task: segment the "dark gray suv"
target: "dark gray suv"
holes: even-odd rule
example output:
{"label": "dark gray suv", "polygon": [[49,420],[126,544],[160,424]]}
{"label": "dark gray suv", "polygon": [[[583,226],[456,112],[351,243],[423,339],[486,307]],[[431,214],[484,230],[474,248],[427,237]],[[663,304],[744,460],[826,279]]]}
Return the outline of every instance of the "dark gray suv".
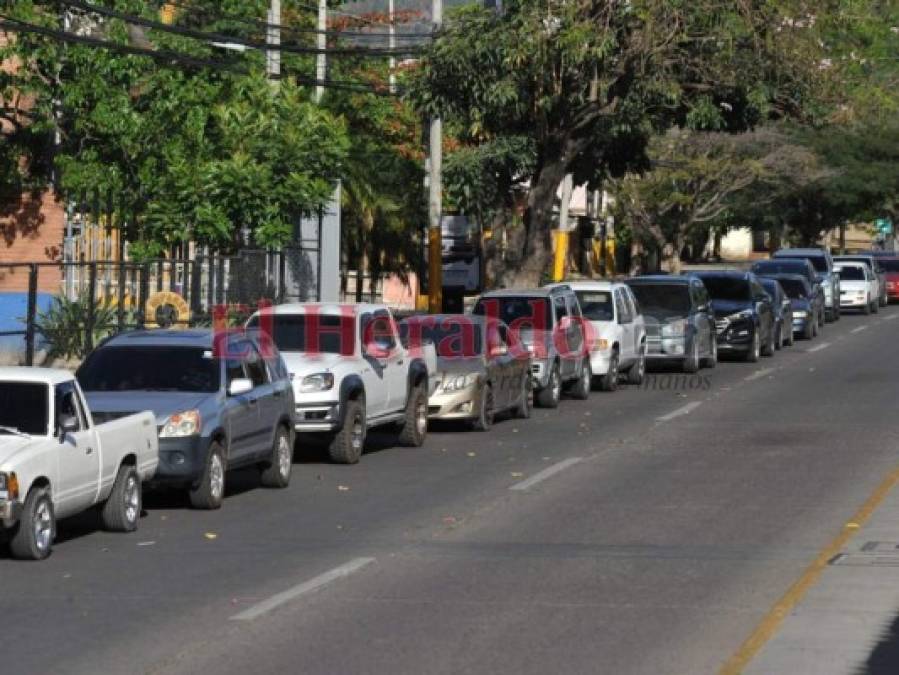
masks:
{"label": "dark gray suv", "polygon": [[96,420],[104,421],[147,409],[155,413],[159,436],[160,458],[158,471],[150,483],[187,488],[194,508],[215,509],[222,505],[227,469],[258,464],[263,486],[286,488],[290,479],[293,453],[294,401],[289,374],[274,346],[260,334],[198,330],[152,330],[123,333],[107,340],[95,349],[76,373]]}

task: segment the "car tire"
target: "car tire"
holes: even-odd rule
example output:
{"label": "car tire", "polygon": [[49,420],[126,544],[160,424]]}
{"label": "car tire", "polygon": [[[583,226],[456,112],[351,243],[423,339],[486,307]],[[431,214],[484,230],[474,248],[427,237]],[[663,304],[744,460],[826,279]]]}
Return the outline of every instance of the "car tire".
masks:
{"label": "car tire", "polygon": [[795,334],[792,327],[792,320],[790,326],[787,332],[787,336],[784,338],[784,342],[785,346],[790,346],[790,347],[794,346],[795,342]]}
{"label": "car tire", "polygon": [[581,400],[588,400],[592,387],[592,369],[589,359],[585,359],[582,368],[581,375],[571,389],[570,394],[574,399]]}
{"label": "car tire", "polygon": [[547,386],[540,389],[535,393],[535,402],[538,407],[545,408],[557,408],[560,402],[562,385],[560,372],[558,363],[554,363],[552,368]]}
{"label": "car tire", "polygon": [[473,430],[481,432],[489,431],[493,425],[495,420],[495,400],[492,387],[491,385],[486,385],[479,400],[478,413],[478,417],[471,421],[471,426]]}
{"label": "car tire", "polygon": [[142,508],[141,479],[135,467],[123,464],[119,469],[110,496],[103,505],[101,512],[101,522],[104,529],[113,532],[132,532],[137,530]]}
{"label": "car tire", "polygon": [[400,444],[407,447],[421,447],[425,442],[428,424],[428,399],[426,387],[422,385],[416,385],[411,391],[406,407],[405,416],[398,438]]}
{"label": "car tire", "polygon": [[808,340],[812,340],[815,336],[817,324],[817,320],[815,319],[811,321],[807,321],[804,327],[803,332],[803,339]]}
{"label": "car tire", "polygon": [[274,440],[271,459],[262,468],[260,474],[260,482],[263,487],[282,489],[288,487],[291,479],[293,459],[293,449],[288,430],[283,427],[278,427]]}
{"label": "car tire", "polygon": [[207,510],[218,510],[222,505],[225,489],[226,465],[224,447],[217,441],[211,444],[208,452],[203,474],[198,485],[189,491],[190,504],[194,509]]}
{"label": "car tire", "polygon": [[333,436],[328,448],[329,459],[335,464],[355,464],[359,462],[363,453],[367,427],[365,406],[363,400],[359,398],[346,400],[344,418],[342,426],[339,432]]}
{"label": "car tire", "polygon": [[839,321],[841,317],[841,309],[838,304],[837,306],[836,304],[834,311],[834,321]]}
{"label": "car tire", "polygon": [[773,356],[775,352],[775,337],[773,328],[769,333],[768,338],[765,343],[761,348],[760,352],[762,356],[769,357]]}
{"label": "car tire", "polygon": [[56,525],[54,509],[49,490],[45,488],[34,488],[28,494],[19,521],[9,541],[10,552],[14,558],[21,560],[44,560],[52,553],[52,545],[56,535]]}
{"label": "car tire", "polygon": [[599,377],[599,390],[606,392],[613,392],[617,390],[618,386],[620,372],[619,367],[619,353],[617,349],[613,349],[609,362],[609,367],[607,372],[603,375]]}
{"label": "car tire", "polygon": [[761,341],[758,328],[757,326],[753,332],[752,343],[744,358],[745,361],[751,363],[755,363],[759,361],[761,352]]}
{"label": "car tire", "polygon": [[701,366],[710,369],[715,368],[718,362],[717,336],[713,335],[711,339],[711,355],[701,361]]}
{"label": "car tire", "polygon": [[701,366],[698,343],[695,338],[691,342],[690,355],[683,359],[682,369],[684,373],[691,374],[698,372]]}
{"label": "car tire", "polygon": [[872,313],[874,314],[878,314],[879,312],[880,306],[879,301],[880,300],[876,299],[872,302],[871,309],[872,307]]}
{"label": "car tire", "polygon": [[640,353],[637,360],[627,372],[626,380],[629,385],[641,385],[645,379],[646,367],[645,345],[640,347]]}
{"label": "car tire", "polygon": [[530,375],[524,372],[522,385],[518,404],[514,410],[514,416],[519,419],[526,419],[530,418],[532,409]]}
{"label": "car tire", "polygon": [[782,322],[777,327],[775,335],[774,348],[778,351],[782,349],[784,344],[783,329]]}

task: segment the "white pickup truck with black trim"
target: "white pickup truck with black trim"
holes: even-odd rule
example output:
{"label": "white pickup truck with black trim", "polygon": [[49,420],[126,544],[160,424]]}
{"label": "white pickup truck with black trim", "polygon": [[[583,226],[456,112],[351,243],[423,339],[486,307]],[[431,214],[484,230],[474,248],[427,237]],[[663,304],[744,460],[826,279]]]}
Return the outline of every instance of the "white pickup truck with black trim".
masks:
{"label": "white pickup truck with black trim", "polygon": [[298,303],[279,305],[259,311],[250,318],[247,326],[271,334],[291,375],[296,407],[295,429],[301,439],[303,434],[323,434],[329,436],[329,455],[333,462],[351,464],[360,461],[367,432],[370,428],[393,424],[399,426],[399,442],[403,445],[417,447],[423,444],[427,433],[429,381],[428,367],[422,355],[403,346],[392,314],[386,306],[377,304],[344,304]]}
{"label": "white pickup truck with black trim", "polygon": [[0,530],[7,534],[12,554],[15,558],[39,560],[49,556],[56,531],[56,521],[99,505],[102,523],[107,530],[125,532],[136,531],[141,512],[141,484],[155,473],[159,460],[157,433],[153,414],[148,412],[135,414],[102,424],[95,424],[74,376],[66,370],[24,368],[0,368]]}

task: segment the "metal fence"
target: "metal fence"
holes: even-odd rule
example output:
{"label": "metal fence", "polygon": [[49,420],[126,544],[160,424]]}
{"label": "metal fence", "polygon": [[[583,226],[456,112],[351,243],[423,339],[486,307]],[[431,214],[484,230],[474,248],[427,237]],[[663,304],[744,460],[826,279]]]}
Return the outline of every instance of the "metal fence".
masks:
{"label": "metal fence", "polygon": [[26,365],[34,365],[37,351],[59,349],[63,343],[74,344],[82,355],[107,335],[131,329],[151,327],[187,327],[211,325],[214,311],[222,312],[233,325],[241,322],[263,302],[313,301],[319,298],[321,273],[317,268],[317,252],[298,248],[286,248],[277,252],[249,250],[234,256],[199,256],[194,259],[165,259],[140,262],[84,262],[0,264],[0,292],[16,289],[24,299],[21,308],[5,308],[5,316],[0,316],[0,342],[17,344]]}

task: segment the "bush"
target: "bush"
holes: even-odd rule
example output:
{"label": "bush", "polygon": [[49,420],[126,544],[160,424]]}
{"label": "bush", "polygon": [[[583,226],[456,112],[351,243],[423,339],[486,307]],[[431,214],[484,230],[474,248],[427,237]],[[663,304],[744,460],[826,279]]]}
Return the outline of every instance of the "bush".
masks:
{"label": "bush", "polygon": [[91,305],[89,293],[84,292],[72,301],[64,296],[57,296],[52,299],[50,306],[46,311],[38,314],[35,323],[36,333],[42,337],[48,349],[48,358],[84,359],[88,354],[87,328],[88,324],[92,325],[90,345],[94,346],[117,330],[117,313],[116,300],[109,298],[104,298],[93,303],[93,317],[90,323]]}

